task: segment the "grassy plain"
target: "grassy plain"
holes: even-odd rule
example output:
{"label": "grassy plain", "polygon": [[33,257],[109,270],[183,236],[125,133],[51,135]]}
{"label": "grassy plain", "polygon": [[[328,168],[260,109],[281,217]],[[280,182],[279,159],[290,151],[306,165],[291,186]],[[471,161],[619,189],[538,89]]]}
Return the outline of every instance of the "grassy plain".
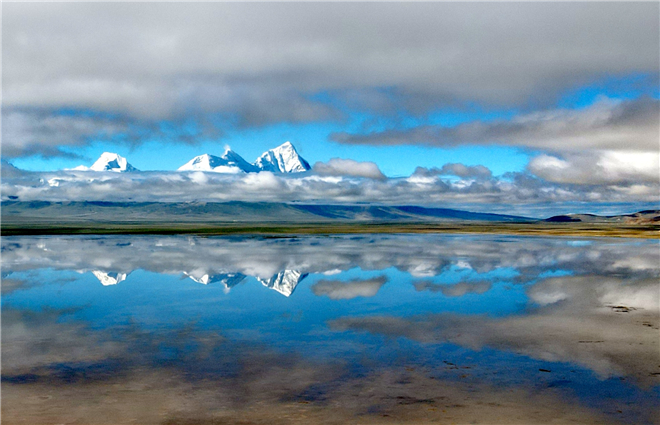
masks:
{"label": "grassy plain", "polygon": [[309,223],[294,225],[287,223],[279,223],[177,222],[129,222],[113,223],[109,222],[97,223],[92,222],[32,223],[14,223],[2,223],[1,232],[3,236],[20,235],[117,234],[158,234],[239,235],[283,236],[288,235],[316,235],[376,233],[412,233],[423,234],[444,233],[467,234],[493,234],[590,237],[614,237],[660,239],[660,224],[633,225],[629,224],[597,223],[551,223],[543,222],[521,223],[486,222],[408,223],[327,223],[317,224]]}

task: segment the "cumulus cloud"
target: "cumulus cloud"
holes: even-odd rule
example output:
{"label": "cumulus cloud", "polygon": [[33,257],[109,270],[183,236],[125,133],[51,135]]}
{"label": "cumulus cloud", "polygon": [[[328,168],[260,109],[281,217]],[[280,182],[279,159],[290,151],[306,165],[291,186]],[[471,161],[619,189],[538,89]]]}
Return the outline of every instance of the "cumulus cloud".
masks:
{"label": "cumulus cloud", "polygon": [[[549,182],[592,185],[603,184],[637,184],[635,192],[652,191],[660,180],[660,157],[657,152],[660,141],[660,100],[647,98],[629,101],[623,101],[604,98],[587,108],[575,110],[563,109],[523,114],[508,120],[488,122],[471,122],[452,127],[432,126],[428,125],[399,130],[393,129],[364,134],[335,133],[331,137],[342,143],[395,145],[400,144],[416,144],[446,147],[467,144],[496,144],[539,149],[547,152],[531,159],[527,170]],[[468,167],[461,164],[446,164],[440,169],[417,168],[415,176],[425,177],[436,175],[454,175],[465,178],[490,178],[490,172],[487,168],[479,166]]]}
{"label": "cumulus cloud", "polygon": [[[394,178],[377,180],[344,176],[322,176],[314,173],[301,176],[276,174],[268,172],[240,174],[163,172],[110,173],[76,170],[53,172],[20,172],[8,170],[10,176],[2,180],[0,191],[3,200],[14,199],[25,201],[39,200],[60,202],[65,201],[106,201],[110,199],[119,202],[187,202],[194,201],[217,202],[237,201],[254,202],[301,202],[335,204],[351,204],[367,202],[388,205],[440,205],[453,208],[512,214],[529,214],[530,206],[541,207],[534,215],[563,214],[567,212],[564,204],[589,202],[589,212],[598,207],[598,203],[634,203],[626,208],[648,209],[648,203],[657,203],[660,192],[660,185],[656,182],[628,184],[582,185],[549,182],[527,173],[510,173],[498,179],[448,181],[437,176],[426,177],[415,175],[405,178]],[[584,205],[578,209],[584,212]]]}
{"label": "cumulus cloud", "polygon": [[313,171],[320,175],[333,176],[344,176],[361,177],[380,180],[385,180],[386,178],[375,163],[370,161],[360,162],[350,159],[332,158],[327,163],[317,162],[313,167]]}
{"label": "cumulus cloud", "polygon": [[312,292],[319,297],[323,295],[334,300],[340,300],[351,299],[359,297],[373,297],[387,281],[387,277],[383,275],[372,279],[355,279],[347,282],[335,280],[320,280],[311,287]]}
{"label": "cumulus cloud", "polygon": [[585,109],[556,109],[519,115],[509,120],[499,120],[488,122],[474,121],[451,127],[427,125],[404,129],[393,129],[363,134],[335,133],[330,136],[337,142],[349,144],[399,145],[411,144],[447,147],[468,144],[495,144],[533,148],[556,151],[575,151],[590,149],[657,151],[659,141],[658,129],[660,125],[660,100],[648,98],[626,101],[604,98]]}
{"label": "cumulus cloud", "polygon": [[657,183],[660,179],[660,155],[659,151],[651,152],[625,151],[596,151],[585,153],[571,153],[565,154],[560,157],[545,154],[537,156],[531,159],[527,167],[532,173],[550,182],[582,184],[650,183]]}

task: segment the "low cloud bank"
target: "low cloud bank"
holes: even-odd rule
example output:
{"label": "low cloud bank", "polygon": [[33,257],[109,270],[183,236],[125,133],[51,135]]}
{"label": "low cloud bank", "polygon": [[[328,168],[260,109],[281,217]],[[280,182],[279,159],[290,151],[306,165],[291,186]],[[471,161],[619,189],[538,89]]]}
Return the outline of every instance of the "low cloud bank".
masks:
{"label": "low cloud bank", "polygon": [[[649,181],[593,184],[576,184],[570,181],[553,181],[540,178],[528,172],[507,174],[503,176],[486,178],[488,173],[486,168],[450,164],[441,168],[452,169],[455,174],[479,175],[479,178],[442,178],[440,170],[418,169],[412,176],[401,178],[381,178],[377,167],[348,160],[342,160],[315,166],[315,171],[298,175],[283,175],[267,172],[244,174],[229,174],[198,172],[147,172],[117,173],[71,170],[55,172],[25,172],[3,162],[1,192],[3,200],[66,202],[71,201],[162,202],[184,202],[193,201],[216,202],[238,201],[251,202],[304,202],[322,204],[376,203],[386,205],[425,205],[482,211],[503,212],[535,216],[573,212],[607,212],[619,205],[618,212],[652,208],[660,200],[660,184],[649,177]],[[553,180],[552,160],[564,167],[579,166],[580,162],[541,158],[530,165],[541,174],[545,173]]]}

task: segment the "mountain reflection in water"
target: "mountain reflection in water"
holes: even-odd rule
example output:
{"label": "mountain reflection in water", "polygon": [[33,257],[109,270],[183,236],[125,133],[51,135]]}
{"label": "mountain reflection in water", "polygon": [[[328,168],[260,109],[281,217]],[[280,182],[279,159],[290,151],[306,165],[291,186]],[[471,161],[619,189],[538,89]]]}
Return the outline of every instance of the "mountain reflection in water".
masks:
{"label": "mountain reflection in water", "polygon": [[366,235],[352,236],[274,238],[154,236],[62,237],[6,237],[2,239],[2,415],[5,423],[292,423],[430,423],[439,421],[461,423],[656,423],[660,390],[659,297],[660,257],[657,241],[635,240],[439,235]]}

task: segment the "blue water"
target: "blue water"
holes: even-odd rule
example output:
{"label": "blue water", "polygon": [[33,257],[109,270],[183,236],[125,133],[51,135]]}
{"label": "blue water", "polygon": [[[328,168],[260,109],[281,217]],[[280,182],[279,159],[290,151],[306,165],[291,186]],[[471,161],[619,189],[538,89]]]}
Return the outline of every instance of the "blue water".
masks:
{"label": "blue water", "polygon": [[[394,365],[425,367],[442,379],[456,379],[458,371],[470,374],[465,378],[498,386],[524,386],[540,392],[550,388],[623,422],[648,423],[659,400],[659,385],[642,366],[639,371],[605,349],[591,354],[592,347],[537,334],[556,319],[569,317],[574,327],[605,311],[618,314],[604,303],[611,302],[644,311],[655,321],[660,267],[657,241],[641,240],[435,235],[352,236],[279,238],[154,236],[67,237],[6,237],[2,238],[3,380],[13,384],[45,367],[59,377],[63,368],[110,367],[122,353],[89,363],[85,355],[48,359],[48,345],[39,332],[47,326],[76,330],[90,350],[103,341],[121,342],[126,351],[141,353],[141,362],[155,368],[168,363],[205,378],[216,374],[241,373],[237,357],[247,349],[284,353],[315,362],[340,362],[357,376]],[[202,362],[197,354],[210,334],[225,342],[213,345]],[[13,338],[22,338],[26,352],[4,350]],[[39,344],[40,356],[31,363],[30,343]],[[104,286],[97,275],[111,276]],[[622,353],[634,359],[636,351]],[[635,410],[614,408],[635,405]],[[644,305],[630,304],[642,298]],[[126,278],[113,281],[117,274]]]}

